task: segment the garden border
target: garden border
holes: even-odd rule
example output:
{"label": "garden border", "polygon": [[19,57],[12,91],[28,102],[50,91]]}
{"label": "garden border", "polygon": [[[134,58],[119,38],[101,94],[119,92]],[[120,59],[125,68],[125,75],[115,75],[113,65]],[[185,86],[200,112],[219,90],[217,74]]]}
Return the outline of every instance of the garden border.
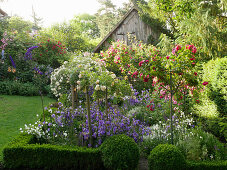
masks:
{"label": "garden border", "polygon": [[91,170],[94,169],[104,169],[103,163],[101,158],[101,154],[99,150],[95,148],[78,147],[68,146],[53,145],[49,144],[43,144],[37,143],[36,144],[37,140],[34,136],[22,134],[17,137],[11,142],[7,145],[5,147],[3,151],[3,163],[5,168],[34,168],[57,169],[87,169]]}

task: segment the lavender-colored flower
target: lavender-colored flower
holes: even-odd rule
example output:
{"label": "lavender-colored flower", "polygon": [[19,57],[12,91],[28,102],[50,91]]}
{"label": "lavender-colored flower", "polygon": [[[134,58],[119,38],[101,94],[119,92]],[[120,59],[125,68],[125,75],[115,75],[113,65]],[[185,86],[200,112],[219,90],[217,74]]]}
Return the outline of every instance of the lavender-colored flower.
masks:
{"label": "lavender-colored flower", "polygon": [[29,48],[25,54],[25,55],[24,59],[27,60],[32,60],[32,55],[31,51],[36,48],[38,48],[38,46],[33,46]]}
{"label": "lavender-colored flower", "polygon": [[16,68],[15,62],[13,60],[11,56],[9,56],[9,57],[11,61],[12,66],[15,68]]}
{"label": "lavender-colored flower", "polygon": [[1,53],[2,57],[2,59],[3,61],[5,57],[4,56],[4,50],[3,48]]}
{"label": "lavender-colored flower", "polygon": [[43,71],[42,73],[38,67],[34,67],[33,70],[35,70],[38,74],[43,75]]}

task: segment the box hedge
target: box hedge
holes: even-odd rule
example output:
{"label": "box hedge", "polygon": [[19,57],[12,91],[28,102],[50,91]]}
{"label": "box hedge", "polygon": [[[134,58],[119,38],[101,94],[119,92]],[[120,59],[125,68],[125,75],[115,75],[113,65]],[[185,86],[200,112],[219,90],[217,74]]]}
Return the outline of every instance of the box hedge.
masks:
{"label": "box hedge", "polygon": [[226,170],[227,168],[227,160],[223,161],[196,161],[198,162],[194,161],[187,161],[187,169],[190,170]]}
{"label": "box hedge", "polygon": [[148,156],[149,169],[152,170],[179,170],[184,169],[185,165],[186,165],[186,161],[183,154],[180,151],[176,146],[169,144],[160,144],[154,148],[150,153],[149,158]]}
{"label": "box hedge", "polygon": [[102,158],[105,168],[112,170],[132,170],[137,168],[139,161],[139,149],[137,145],[133,139],[128,136],[127,136],[123,134],[119,135],[115,135],[108,138],[103,143],[100,148],[102,154]]}
{"label": "box hedge", "polygon": [[84,169],[82,170],[89,169],[103,169],[103,164],[101,158],[101,154],[99,150],[94,148],[89,148],[83,147],[55,145],[46,144],[42,144],[36,143],[36,139],[31,135],[21,135],[15,139],[4,148],[3,153],[3,162],[5,168],[34,168],[57,169]]}

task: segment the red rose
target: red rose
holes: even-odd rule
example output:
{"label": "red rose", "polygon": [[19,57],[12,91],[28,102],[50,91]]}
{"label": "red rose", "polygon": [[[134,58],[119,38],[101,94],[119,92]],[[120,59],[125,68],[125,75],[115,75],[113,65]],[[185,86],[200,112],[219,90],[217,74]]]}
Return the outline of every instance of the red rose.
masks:
{"label": "red rose", "polygon": [[144,78],[144,82],[148,82],[149,78],[145,77]]}
{"label": "red rose", "polygon": [[176,46],[176,51],[180,50],[181,48],[181,46],[179,45]]}
{"label": "red rose", "polygon": [[205,81],[201,84],[203,84],[205,86],[209,83]]}

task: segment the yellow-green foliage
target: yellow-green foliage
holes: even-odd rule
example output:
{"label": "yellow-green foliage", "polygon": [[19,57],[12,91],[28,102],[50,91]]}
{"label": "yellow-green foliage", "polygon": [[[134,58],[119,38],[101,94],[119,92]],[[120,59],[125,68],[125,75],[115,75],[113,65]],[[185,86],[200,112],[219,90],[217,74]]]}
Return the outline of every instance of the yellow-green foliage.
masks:
{"label": "yellow-green foliage", "polygon": [[204,63],[203,72],[203,81],[207,81],[208,85],[206,86],[205,90],[200,96],[200,103],[195,105],[194,104],[194,109],[197,114],[204,117],[216,117],[225,115],[226,112],[227,114],[227,57],[223,58],[217,58],[216,60],[212,60],[205,64]]}

